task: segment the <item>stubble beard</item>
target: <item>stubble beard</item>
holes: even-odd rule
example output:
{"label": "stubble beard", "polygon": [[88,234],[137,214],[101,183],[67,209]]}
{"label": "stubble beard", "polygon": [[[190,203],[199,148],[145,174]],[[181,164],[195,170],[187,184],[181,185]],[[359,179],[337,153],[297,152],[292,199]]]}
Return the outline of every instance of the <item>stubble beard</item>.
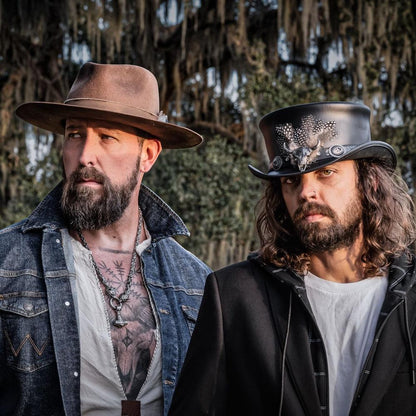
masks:
{"label": "stubble beard", "polygon": [[[131,199],[132,194],[137,184],[140,162],[140,158],[138,158],[135,169],[124,183],[120,185],[113,185],[107,176],[92,167],[78,167],[64,182],[63,191],[61,199],[61,207],[65,218],[70,229],[79,231],[84,230],[98,230],[112,224],[121,218]],[[84,179],[91,179],[103,185],[100,190],[94,189],[87,186],[78,186],[77,184]]]}
{"label": "stubble beard", "polygon": [[[360,234],[362,219],[362,205],[357,195],[345,209],[342,219],[329,207],[315,203],[306,203],[300,206],[294,214],[293,221],[297,236],[303,247],[307,253],[312,254],[323,252],[330,252],[342,248],[350,247],[356,241]],[[305,213],[312,210],[324,215],[331,220],[329,224],[323,224],[319,222],[308,223],[301,220]]]}

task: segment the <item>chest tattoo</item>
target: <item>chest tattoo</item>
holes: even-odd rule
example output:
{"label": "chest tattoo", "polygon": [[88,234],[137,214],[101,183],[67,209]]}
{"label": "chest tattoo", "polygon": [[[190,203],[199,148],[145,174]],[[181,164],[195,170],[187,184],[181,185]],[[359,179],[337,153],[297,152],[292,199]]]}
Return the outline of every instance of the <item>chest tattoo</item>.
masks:
{"label": "chest tattoo", "polygon": [[[123,305],[123,318],[128,324],[120,328],[110,324],[113,345],[119,374],[127,399],[132,400],[136,399],[141,387],[144,383],[156,344],[156,338],[155,334],[156,324],[148,294],[141,272],[140,260],[137,259],[134,276],[132,281],[129,300]],[[94,255],[98,267],[105,278],[119,293],[123,291],[129,270],[131,259],[131,253],[108,251],[103,250]],[[106,296],[104,288],[101,283],[110,322],[115,318],[115,311],[110,305],[108,296]]]}

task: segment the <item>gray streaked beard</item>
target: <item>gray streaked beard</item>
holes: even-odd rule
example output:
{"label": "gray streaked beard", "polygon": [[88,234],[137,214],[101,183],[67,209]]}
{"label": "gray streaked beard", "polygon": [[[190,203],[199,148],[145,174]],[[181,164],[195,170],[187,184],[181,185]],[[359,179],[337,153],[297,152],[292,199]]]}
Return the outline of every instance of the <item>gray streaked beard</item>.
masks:
{"label": "gray streaked beard", "polygon": [[[68,223],[69,228],[75,230],[97,230],[105,227],[119,220],[130,202],[133,191],[137,184],[137,179],[140,163],[139,157],[135,169],[124,184],[118,185],[112,185],[108,177],[92,167],[79,167],[65,180],[61,200],[61,206],[64,216]],[[77,183],[84,179],[92,179],[102,184],[101,196],[97,196],[97,191],[87,187],[78,187]]]}

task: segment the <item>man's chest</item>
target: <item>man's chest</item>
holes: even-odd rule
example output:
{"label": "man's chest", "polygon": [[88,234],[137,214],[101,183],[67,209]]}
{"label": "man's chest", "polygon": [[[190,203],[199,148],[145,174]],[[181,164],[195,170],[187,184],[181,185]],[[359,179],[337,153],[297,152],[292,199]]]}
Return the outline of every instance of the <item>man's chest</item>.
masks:
{"label": "man's chest", "polygon": [[[98,270],[97,275],[104,298],[109,321],[112,341],[119,374],[124,388],[128,397],[135,398],[146,377],[147,372],[156,344],[156,323],[149,295],[143,279],[140,257],[135,253],[136,259],[132,263],[131,253],[100,253],[94,256]],[[119,325],[120,320],[123,325]]]}
{"label": "man's chest", "polygon": [[[136,258],[132,268],[132,254],[128,252],[98,251],[93,254],[75,241],[73,243],[80,327],[81,346],[85,345],[81,352],[89,367],[99,369],[100,373],[110,374],[116,370],[112,377],[113,381],[120,380],[122,389],[129,400],[135,400],[147,376],[150,365],[157,343],[157,332],[156,321],[150,297],[143,278],[140,259],[135,252]],[[113,325],[120,319],[124,325]],[[84,370],[84,377],[91,377]],[[120,389],[115,384],[114,389]]]}

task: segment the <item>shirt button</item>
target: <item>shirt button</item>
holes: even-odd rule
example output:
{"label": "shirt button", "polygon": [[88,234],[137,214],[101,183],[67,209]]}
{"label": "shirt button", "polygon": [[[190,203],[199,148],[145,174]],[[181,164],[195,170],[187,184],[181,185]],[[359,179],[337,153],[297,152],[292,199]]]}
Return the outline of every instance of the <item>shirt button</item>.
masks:
{"label": "shirt button", "polygon": [[74,377],[78,377],[79,373],[78,375],[78,372],[74,372]]}
{"label": "shirt button", "polygon": [[60,239],[56,239],[56,243],[59,244],[60,244]]}
{"label": "shirt button", "polygon": [[70,306],[70,302],[69,301],[65,301],[65,306]]}

